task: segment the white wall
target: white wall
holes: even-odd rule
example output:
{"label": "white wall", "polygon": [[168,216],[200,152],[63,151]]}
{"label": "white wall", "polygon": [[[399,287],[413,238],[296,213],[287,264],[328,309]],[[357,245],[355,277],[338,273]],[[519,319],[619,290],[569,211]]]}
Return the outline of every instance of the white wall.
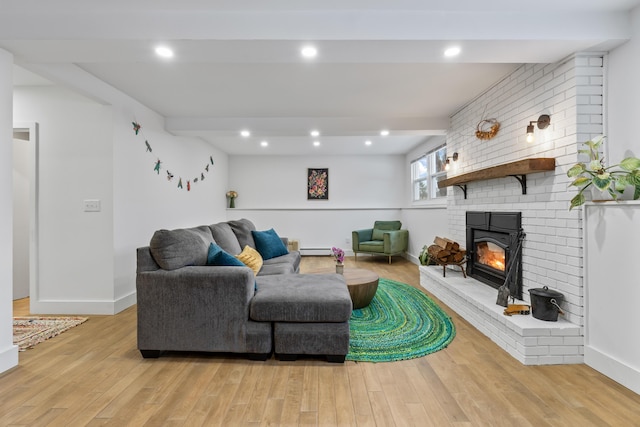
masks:
{"label": "white wall", "polygon": [[[405,165],[403,156],[267,156],[231,156],[229,162],[229,189],[237,190],[236,209],[229,209],[227,213],[229,219],[244,217],[251,219],[259,229],[274,227],[278,234],[299,240],[301,248],[329,248],[336,245],[350,252],[351,246],[350,240],[352,230],[372,227],[375,220],[401,219],[401,209],[404,205]],[[307,200],[306,195],[307,168],[329,168],[329,200]]]}
{"label": "white wall", "polygon": [[[401,208],[404,204],[404,183],[405,169],[403,156],[275,156],[264,155],[260,156],[231,156],[229,162],[229,188],[238,191],[239,196],[236,200],[236,208],[318,209],[337,208]],[[329,200],[307,200],[306,193],[307,168],[329,168]]]}
{"label": "white wall", "polygon": [[13,345],[12,320],[12,246],[12,230],[13,226],[12,215],[12,191],[12,143],[13,135],[12,100],[13,80],[12,76],[13,56],[0,48],[0,264],[0,373],[18,365],[18,348]]}
{"label": "white wall", "polygon": [[410,165],[412,161],[443,144],[446,143],[446,136],[432,136],[426,141],[413,149],[405,155],[405,195],[406,208],[402,212],[402,221],[406,228],[410,230],[410,236],[407,257],[415,263],[419,263],[418,257],[423,247],[431,245],[435,237],[449,237],[449,232],[446,207],[446,199],[412,204],[412,193]]}
{"label": "white wall", "polygon": [[[585,269],[587,302],[586,313],[587,318],[586,329],[585,363],[600,371],[640,394],[640,342],[637,338],[637,327],[640,323],[637,309],[627,309],[639,300],[636,263],[640,255],[636,245],[626,243],[637,241],[640,204],[626,201],[624,205],[610,204],[596,204],[585,207],[585,246],[586,250]],[[608,125],[606,130],[609,161],[615,163],[630,155],[640,157],[640,140],[637,135],[637,123],[640,116],[640,84],[637,77],[640,73],[640,6],[632,12],[632,37],[630,41],[609,53],[607,91],[607,107],[606,114]]]}
{"label": "white wall", "polygon": [[609,53],[607,87],[607,109],[606,114],[608,125],[606,132],[608,139],[606,144],[609,157],[607,160],[614,164],[628,156],[640,157],[640,140],[638,136],[637,123],[640,116],[640,86],[637,82],[640,74],[640,6],[631,13],[632,25],[632,37],[630,41]]}
{"label": "white wall", "polygon": [[257,229],[262,230],[274,228],[278,235],[299,241],[300,247],[304,255],[330,255],[329,248],[335,246],[344,249],[348,255],[352,255],[351,235],[353,230],[371,228],[375,220],[398,220],[401,216],[401,210],[396,208],[382,209],[324,209],[320,210],[304,209],[279,209],[275,210],[265,209],[228,209],[228,219],[248,218],[255,224]]}
{"label": "white wall", "polygon": [[640,299],[640,288],[637,282],[637,264],[640,254],[638,246],[628,242],[637,242],[640,238],[640,202],[628,202],[616,203],[595,203],[586,205],[584,210],[585,224],[585,294],[586,298],[585,351],[585,363],[600,371],[636,392],[640,394],[640,341],[636,330],[640,324],[640,311],[634,307]]}
{"label": "white wall", "polygon": [[[114,187],[114,235],[113,248],[115,260],[115,298],[120,309],[130,305],[135,291],[136,247],[147,246],[155,230],[163,228],[168,229],[215,223],[226,219],[225,196],[227,185],[227,155],[198,139],[172,136],[163,131],[163,118],[145,108],[138,106],[134,108],[115,108],[113,125],[114,131],[113,145],[114,149],[113,179]],[[143,126],[139,136],[135,135],[131,123],[134,119]],[[157,159],[162,160],[160,174],[153,171]],[[146,152],[145,139],[149,142],[153,152]],[[167,170],[175,176],[170,182],[167,178]],[[183,181],[183,189],[177,188],[180,176]],[[191,180],[191,191],[187,191],[187,180]],[[205,174],[205,180],[201,180],[201,173]],[[198,177],[198,182],[194,184],[193,179]],[[215,161],[210,165],[210,157]],[[204,170],[209,163],[209,171]]]}
{"label": "white wall", "polygon": [[[135,303],[135,248],[148,244],[153,232],[160,228],[173,228],[218,222],[226,219],[224,194],[227,186],[227,156],[198,139],[172,136],[164,131],[164,121],[159,115],[111,88],[104,88],[104,103],[96,102],[60,86],[20,87],[15,90],[15,121],[40,123],[39,177],[39,282],[36,290],[31,292],[31,310],[35,313],[56,313],[113,314]],[[102,212],[84,213],[84,199],[100,199]],[[144,127],[137,137],[131,123],[134,119]],[[153,170],[157,159],[162,161],[159,175]],[[166,177],[167,168],[176,176],[170,183]],[[184,181],[182,190],[176,187],[180,176]],[[146,152],[145,138],[154,151]],[[191,181],[191,191],[187,191],[187,180]],[[209,173],[204,169],[209,163]]]}
{"label": "white wall", "polygon": [[[31,290],[31,307],[35,313],[82,312],[81,303],[87,306],[107,304],[113,300],[113,273],[112,250],[113,233],[112,196],[112,148],[111,109],[58,86],[18,87],[14,92],[14,117],[17,122],[40,122],[39,171],[39,259],[37,288]],[[102,207],[101,212],[85,213],[83,203],[84,199],[100,199]]]}
{"label": "white wall", "polygon": [[429,246],[433,244],[435,236],[444,237],[449,237],[448,218],[446,207],[427,207],[423,208],[413,208],[403,209],[401,218],[404,226],[410,230],[409,244],[406,257],[416,264],[420,263],[418,257],[424,246]]}
{"label": "white wall", "polygon": [[[401,220],[404,228],[409,229],[409,246],[407,257],[417,264],[417,256],[424,245],[432,242],[435,235],[447,235],[446,205],[413,207],[410,202],[410,185],[409,164],[415,157],[444,142],[442,137],[421,145],[407,155],[383,156],[231,156],[229,163],[229,188],[238,191],[239,196],[236,200],[236,209],[229,209],[227,213],[229,220],[244,217],[251,219],[259,230],[273,227],[280,235],[299,240],[301,249],[341,247],[351,254],[351,231],[359,229],[370,228],[375,220]],[[306,169],[310,168],[329,168],[329,201],[306,200]]]}

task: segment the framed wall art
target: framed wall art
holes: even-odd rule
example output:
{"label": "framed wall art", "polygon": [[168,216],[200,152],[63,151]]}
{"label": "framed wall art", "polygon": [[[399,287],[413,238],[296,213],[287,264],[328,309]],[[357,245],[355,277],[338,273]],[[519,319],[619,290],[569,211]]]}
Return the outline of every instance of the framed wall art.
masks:
{"label": "framed wall art", "polygon": [[328,168],[308,168],[307,179],[307,200],[328,200],[329,196],[329,172]]}

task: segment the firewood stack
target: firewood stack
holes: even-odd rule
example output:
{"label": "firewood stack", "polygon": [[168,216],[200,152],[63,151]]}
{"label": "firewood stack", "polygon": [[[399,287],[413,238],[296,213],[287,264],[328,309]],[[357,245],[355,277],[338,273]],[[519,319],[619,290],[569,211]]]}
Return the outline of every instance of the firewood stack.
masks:
{"label": "firewood stack", "polygon": [[466,263],[466,250],[460,248],[460,245],[454,241],[446,238],[436,237],[434,240],[434,244],[427,248],[427,253],[429,254],[429,258],[437,264],[443,266],[443,277],[446,277],[446,269],[448,265],[454,265],[459,266],[464,276],[466,279],[466,273],[463,265]]}
{"label": "firewood stack", "polygon": [[439,264],[458,264],[464,261],[466,256],[466,250],[460,248],[459,243],[446,238],[436,237],[434,240],[434,244],[428,247],[429,257]]}

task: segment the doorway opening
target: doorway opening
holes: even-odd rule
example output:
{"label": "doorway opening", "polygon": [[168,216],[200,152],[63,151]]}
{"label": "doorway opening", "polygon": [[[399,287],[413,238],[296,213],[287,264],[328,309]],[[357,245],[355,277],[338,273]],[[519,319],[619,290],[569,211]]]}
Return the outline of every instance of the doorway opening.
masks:
{"label": "doorway opening", "polygon": [[37,204],[38,196],[38,123],[14,123],[13,130],[13,300],[27,298],[32,299],[37,296],[38,282],[37,270],[38,260],[38,208]]}

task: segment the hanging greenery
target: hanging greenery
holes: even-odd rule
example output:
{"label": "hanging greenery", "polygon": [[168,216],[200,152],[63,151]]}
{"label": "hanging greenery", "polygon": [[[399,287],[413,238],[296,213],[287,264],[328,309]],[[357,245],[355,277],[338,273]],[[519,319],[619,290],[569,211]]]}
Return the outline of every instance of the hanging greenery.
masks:
{"label": "hanging greenery", "polygon": [[[186,181],[186,190],[191,192],[192,183],[195,184],[204,181],[205,177],[205,173],[209,174],[210,166],[214,166],[214,160],[211,155],[208,162],[205,165],[203,171],[199,171],[193,175],[193,178]],[[142,131],[142,126],[137,122],[133,120],[132,124],[135,135],[141,135],[144,139],[144,135]],[[162,168],[163,162],[157,157],[154,163],[153,170],[159,175]],[[149,153],[153,152],[151,145],[145,137],[144,141],[145,147],[145,151]],[[167,182],[171,182],[173,180],[174,176],[167,168],[166,173]],[[184,189],[182,178],[179,174],[177,189]]]}

